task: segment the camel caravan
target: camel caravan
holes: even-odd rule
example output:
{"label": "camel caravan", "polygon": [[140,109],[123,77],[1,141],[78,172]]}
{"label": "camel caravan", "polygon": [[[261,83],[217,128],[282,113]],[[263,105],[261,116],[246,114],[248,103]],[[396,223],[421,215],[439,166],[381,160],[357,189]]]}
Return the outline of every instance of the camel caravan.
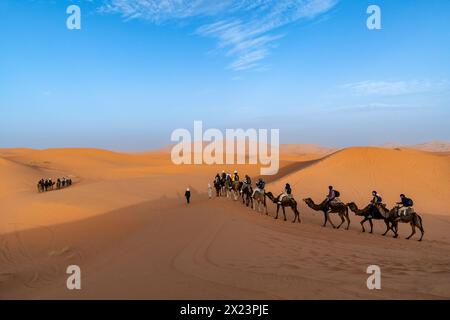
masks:
{"label": "camel caravan", "polygon": [[39,193],[54,190],[56,185],[56,190],[64,188],[72,185],[72,180],[69,178],[62,177],[64,178],[57,178],[56,182],[51,179],[40,179],[38,183],[37,184],[37,188]]}
{"label": "camel caravan", "polygon": [[[414,211],[413,206],[413,200],[407,197],[403,194],[400,195],[400,201],[390,210],[386,207],[377,191],[372,191],[372,198],[369,204],[360,210],[354,202],[346,203],[340,200],[340,192],[329,185],[327,197],[321,202],[316,204],[311,198],[307,198],[303,199],[307,206],[313,210],[323,213],[324,217],[323,228],[329,222],[333,228],[338,229],[345,223],[348,231],[350,224],[349,210],[357,216],[364,217],[360,223],[362,227],[362,232],[366,231],[364,223],[368,221],[370,225],[370,233],[373,233],[373,220],[382,220],[386,226],[386,230],[383,235],[384,236],[391,230],[394,234],[394,238],[398,238],[398,223],[409,223],[411,227],[412,233],[405,239],[410,239],[416,232],[416,228],[420,229],[421,235],[419,241],[422,241],[424,233],[422,219],[419,214]],[[232,174],[222,171],[222,174],[216,173],[213,184],[216,191],[216,197],[224,197],[238,201],[240,197],[243,204],[268,215],[267,204],[266,200],[268,199],[277,207],[275,219],[278,219],[279,210],[282,209],[285,222],[286,218],[285,208],[291,208],[294,214],[294,218],[293,223],[297,222],[301,224],[300,213],[297,207],[297,201],[293,198],[292,189],[289,183],[286,183],[284,192],[276,196],[271,192],[265,192],[265,182],[261,177],[257,180],[255,189],[253,189],[251,179],[247,174],[241,182],[237,170]],[[330,218],[330,214],[337,214],[341,220],[340,224],[336,226]]]}

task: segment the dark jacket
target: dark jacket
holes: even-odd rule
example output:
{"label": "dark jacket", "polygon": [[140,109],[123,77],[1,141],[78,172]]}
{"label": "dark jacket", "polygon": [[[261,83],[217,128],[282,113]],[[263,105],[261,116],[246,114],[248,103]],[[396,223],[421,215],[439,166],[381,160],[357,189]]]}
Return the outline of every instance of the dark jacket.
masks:
{"label": "dark jacket", "polygon": [[404,197],[402,199],[401,197],[401,202],[396,203],[399,204],[400,204],[404,206],[405,207],[411,207],[413,202],[410,198]]}

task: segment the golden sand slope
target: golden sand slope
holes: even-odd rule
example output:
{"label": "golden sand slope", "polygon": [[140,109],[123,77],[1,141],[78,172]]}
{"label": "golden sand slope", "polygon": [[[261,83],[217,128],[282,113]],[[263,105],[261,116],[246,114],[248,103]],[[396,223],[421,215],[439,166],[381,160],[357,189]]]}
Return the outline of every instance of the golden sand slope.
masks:
{"label": "golden sand slope", "polygon": [[[55,149],[41,150],[19,149],[2,149],[0,153],[0,172],[2,176],[0,183],[0,195],[2,210],[0,233],[73,221],[105,213],[109,211],[145,201],[153,200],[163,197],[182,198],[185,188],[189,186],[196,192],[206,192],[208,183],[212,183],[215,174],[224,170],[231,172],[236,168],[242,173],[246,172],[253,176],[259,174],[259,167],[247,165],[235,166],[173,166],[168,152],[154,152],[135,154],[129,154],[93,149]],[[74,183],[70,188],[38,194],[36,184],[41,177],[55,179],[62,176],[71,177]],[[309,159],[317,157],[313,155],[297,156],[298,159]],[[293,162],[283,160],[282,165]]]}
{"label": "golden sand slope", "polygon": [[332,185],[341,192],[341,199],[346,202],[354,201],[361,206],[367,204],[371,198],[371,192],[376,189],[381,195],[390,208],[399,200],[399,194],[404,193],[414,199],[416,211],[421,212],[445,215],[450,215],[448,204],[450,197],[450,156],[405,149],[363,148],[350,148],[335,153],[302,170],[286,176],[269,187],[280,192],[284,182],[289,181],[293,187],[295,196],[299,199],[311,197],[317,202],[322,201],[327,194],[328,186]]}

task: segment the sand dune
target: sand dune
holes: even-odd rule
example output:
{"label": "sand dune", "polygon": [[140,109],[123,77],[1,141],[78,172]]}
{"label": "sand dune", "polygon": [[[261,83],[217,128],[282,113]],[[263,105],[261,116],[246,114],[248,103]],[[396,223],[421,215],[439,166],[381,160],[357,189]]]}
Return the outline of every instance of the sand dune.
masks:
{"label": "sand dune", "polygon": [[430,153],[406,149],[362,148],[350,148],[338,152],[317,162],[313,165],[284,177],[270,186],[275,190],[282,190],[285,181],[289,181],[293,187],[297,198],[313,197],[318,201],[324,200],[328,185],[332,185],[341,192],[341,199],[348,202],[354,201],[361,205],[365,205],[370,201],[372,190],[377,190],[382,196],[385,202],[391,207],[399,200],[399,194],[403,192],[414,199],[416,209],[421,212],[445,215],[450,215],[447,203],[450,196],[450,157],[435,155]]}
{"label": "sand dune", "polygon": [[[244,298],[250,299],[355,298],[450,298],[449,272],[450,256],[450,214],[445,204],[449,196],[450,163],[448,155],[413,150],[373,148],[351,148],[330,154],[326,152],[299,153],[287,152],[282,155],[279,175],[269,178],[268,190],[277,193],[287,180],[293,185],[295,198],[299,200],[303,224],[293,224],[273,219],[275,207],[269,203],[269,216],[258,214],[236,202],[224,198],[208,200],[205,194],[207,185],[215,173],[224,169],[232,171],[235,166],[173,166],[167,152],[128,154],[92,149],[54,149],[44,150],[12,149],[0,150],[0,298],[197,298],[201,299]],[[372,189],[377,189],[390,206],[396,201],[399,193],[403,192],[413,197],[424,220],[426,234],[423,243],[404,240],[411,228],[401,224],[401,240],[381,236],[383,225],[375,222],[375,235],[360,233],[359,219],[353,216],[350,231],[321,228],[322,216],[306,208],[300,200],[308,195],[318,201],[322,199],[330,183],[340,190],[344,201],[355,201],[361,205],[367,203]],[[72,176],[75,184],[67,189],[38,194],[35,183],[40,177]],[[383,290],[376,292],[367,290],[365,268],[370,264],[380,264],[383,272]],[[80,292],[67,291],[65,268],[70,264],[80,265],[83,273],[83,288]],[[183,193],[186,186],[193,188],[193,203],[188,207],[184,202]],[[256,178],[260,169],[254,166],[237,166],[241,174],[247,172]],[[294,145],[289,150],[298,150]]]}
{"label": "sand dune", "polygon": [[446,153],[450,152],[450,144],[449,142],[441,141],[429,141],[427,142],[410,145],[404,145],[397,143],[388,143],[384,145],[383,146],[383,147],[390,148],[404,148],[430,152],[441,152]]}

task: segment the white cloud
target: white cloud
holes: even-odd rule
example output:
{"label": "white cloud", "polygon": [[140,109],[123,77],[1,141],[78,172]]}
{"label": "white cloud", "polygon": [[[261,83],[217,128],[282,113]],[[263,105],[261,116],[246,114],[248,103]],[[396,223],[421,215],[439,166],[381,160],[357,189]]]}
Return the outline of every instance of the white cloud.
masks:
{"label": "white cloud", "polygon": [[411,81],[364,81],[346,84],[341,87],[348,89],[358,94],[365,95],[380,95],[391,96],[411,94],[418,93],[422,93],[432,91],[441,88],[445,85],[445,81],[433,82],[426,80],[415,80]]}
{"label": "white cloud", "polygon": [[101,12],[121,14],[125,19],[145,19],[155,23],[201,17],[209,21],[197,29],[196,34],[217,39],[218,43],[217,48],[233,60],[228,67],[233,70],[244,70],[260,68],[262,62],[276,45],[276,41],[284,35],[277,33],[277,29],[303,19],[311,19],[328,11],[334,7],[339,0],[224,0],[220,1],[202,0],[106,0],[105,4],[100,8]]}

